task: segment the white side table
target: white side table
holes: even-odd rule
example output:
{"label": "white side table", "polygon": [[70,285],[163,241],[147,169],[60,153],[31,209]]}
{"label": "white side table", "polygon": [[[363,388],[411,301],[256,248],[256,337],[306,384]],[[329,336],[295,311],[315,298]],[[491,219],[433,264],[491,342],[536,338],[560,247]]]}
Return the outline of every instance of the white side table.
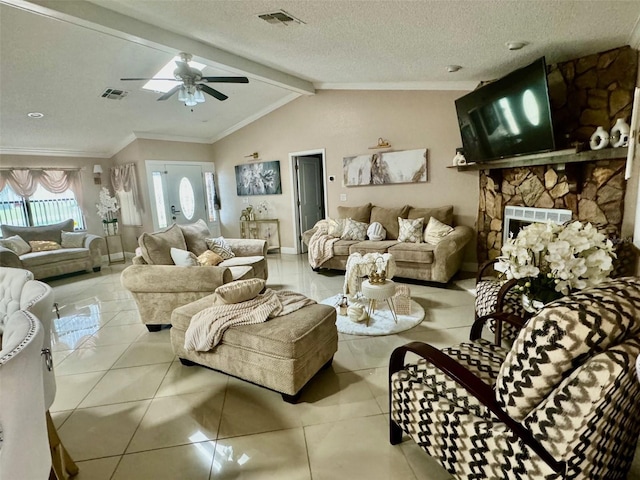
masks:
{"label": "white side table", "polygon": [[387,280],[382,284],[372,284],[368,279],[362,282],[361,288],[363,296],[369,300],[368,313],[370,316],[375,310],[375,301],[380,300],[385,300],[393,316],[395,322],[397,323],[397,317],[394,305],[390,298],[395,294],[396,286],[392,280]]}
{"label": "white side table", "polygon": [[105,241],[107,249],[107,253],[109,265],[117,263],[125,263],[126,261],[122,240],[120,235],[116,234],[117,235],[109,235],[105,236]]}

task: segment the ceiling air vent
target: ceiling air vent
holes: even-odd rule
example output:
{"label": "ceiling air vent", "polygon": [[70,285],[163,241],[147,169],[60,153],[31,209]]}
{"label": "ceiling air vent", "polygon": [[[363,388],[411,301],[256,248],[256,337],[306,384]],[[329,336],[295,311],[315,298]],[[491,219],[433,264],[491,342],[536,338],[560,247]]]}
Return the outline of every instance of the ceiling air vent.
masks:
{"label": "ceiling air vent", "polygon": [[118,89],[108,88],[101,94],[102,99],[103,98],[116,100],[120,100],[127,96],[129,92]]}
{"label": "ceiling air vent", "polygon": [[279,11],[268,13],[258,15],[259,18],[271,24],[278,24],[287,26],[291,24],[306,24],[303,21],[291,15],[283,10],[277,10]]}

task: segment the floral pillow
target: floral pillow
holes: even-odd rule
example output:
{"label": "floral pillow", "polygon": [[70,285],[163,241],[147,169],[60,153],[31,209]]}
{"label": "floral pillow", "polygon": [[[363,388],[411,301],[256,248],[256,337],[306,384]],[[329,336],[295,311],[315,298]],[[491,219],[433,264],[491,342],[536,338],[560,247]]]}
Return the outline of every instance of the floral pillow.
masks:
{"label": "floral pillow", "polygon": [[31,248],[29,244],[22,239],[19,235],[14,235],[9,237],[0,239],[0,246],[7,248],[11,250],[19,256],[30,252]]}
{"label": "floral pillow", "polygon": [[363,241],[366,239],[366,235],[368,227],[368,223],[360,222],[356,221],[348,217],[345,222],[344,230],[340,238],[346,240],[352,240]]}
{"label": "floral pillow", "polygon": [[207,238],[206,241],[208,248],[215,253],[219,255],[225,260],[235,257],[235,255],[230,245],[226,241],[223,236],[216,238]]}
{"label": "floral pillow", "polygon": [[424,238],[425,242],[432,245],[436,245],[443,240],[445,236],[452,232],[454,229],[450,226],[441,222],[434,217],[431,217],[427,226],[424,233]]}
{"label": "floral pillow", "polygon": [[423,219],[422,217],[414,219],[404,219],[398,216],[399,231],[398,240],[399,242],[416,243],[422,243],[423,223]]}
{"label": "floral pillow", "polygon": [[343,234],[346,221],[345,219],[333,219],[329,218],[328,221],[328,235],[336,238],[340,238]]}

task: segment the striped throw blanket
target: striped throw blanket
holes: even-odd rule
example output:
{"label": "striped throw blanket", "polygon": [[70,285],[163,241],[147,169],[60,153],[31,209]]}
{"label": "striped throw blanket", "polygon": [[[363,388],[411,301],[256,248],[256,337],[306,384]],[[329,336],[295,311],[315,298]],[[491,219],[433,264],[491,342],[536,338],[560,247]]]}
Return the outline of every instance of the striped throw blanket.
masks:
{"label": "striped throw blanket", "polygon": [[185,349],[189,351],[208,351],[220,343],[226,330],[233,326],[262,323],[272,318],[288,314],[308,305],[316,304],[315,301],[301,294],[290,291],[276,291],[268,289],[262,294],[257,295],[254,299],[234,304],[215,304],[211,307],[205,309],[193,316],[189,326],[185,333]]}

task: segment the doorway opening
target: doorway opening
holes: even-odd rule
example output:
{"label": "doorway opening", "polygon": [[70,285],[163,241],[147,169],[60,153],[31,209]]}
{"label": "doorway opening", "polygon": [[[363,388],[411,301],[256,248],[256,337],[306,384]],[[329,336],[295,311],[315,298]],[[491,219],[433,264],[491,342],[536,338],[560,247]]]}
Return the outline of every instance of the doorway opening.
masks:
{"label": "doorway opening", "polygon": [[290,153],[289,156],[292,169],[294,226],[294,242],[296,253],[307,253],[307,247],[302,241],[302,233],[312,228],[317,221],[325,218],[327,207],[327,191],[325,179],[326,166],[324,149]]}

